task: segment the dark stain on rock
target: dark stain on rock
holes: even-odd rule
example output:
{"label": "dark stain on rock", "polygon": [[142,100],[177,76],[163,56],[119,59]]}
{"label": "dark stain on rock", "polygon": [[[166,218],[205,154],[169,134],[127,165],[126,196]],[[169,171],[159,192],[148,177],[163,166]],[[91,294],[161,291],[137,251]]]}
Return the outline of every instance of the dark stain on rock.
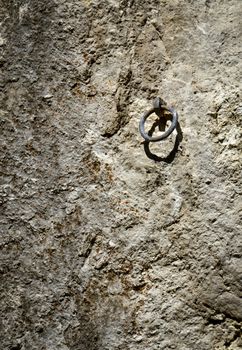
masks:
{"label": "dark stain on rock", "polygon": [[75,326],[69,325],[67,329],[65,330],[64,335],[66,344],[70,350],[99,350],[100,348],[98,344],[99,337],[98,336],[96,328],[95,330],[95,325],[93,324],[89,318],[88,313],[84,312],[81,316],[79,320],[79,325]]}

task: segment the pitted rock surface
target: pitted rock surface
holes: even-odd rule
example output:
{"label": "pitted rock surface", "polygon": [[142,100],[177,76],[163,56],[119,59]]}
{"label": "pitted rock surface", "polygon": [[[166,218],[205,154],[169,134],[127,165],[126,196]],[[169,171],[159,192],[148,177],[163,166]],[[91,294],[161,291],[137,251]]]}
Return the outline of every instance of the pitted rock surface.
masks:
{"label": "pitted rock surface", "polygon": [[[237,350],[242,348],[241,331],[242,309],[241,166],[241,119],[242,115],[241,90],[241,2],[237,0],[143,0],[0,0],[0,30],[1,162],[1,324],[1,349],[8,350],[212,350]],[[137,128],[143,112],[150,108],[156,95],[178,110],[180,127],[179,144],[173,152],[177,132],[162,142],[149,145],[149,155]]]}

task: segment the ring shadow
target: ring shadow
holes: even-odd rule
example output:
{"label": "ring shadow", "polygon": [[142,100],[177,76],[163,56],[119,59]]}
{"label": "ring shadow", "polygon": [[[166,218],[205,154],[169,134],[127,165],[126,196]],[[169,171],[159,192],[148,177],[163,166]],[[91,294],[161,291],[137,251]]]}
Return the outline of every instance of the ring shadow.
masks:
{"label": "ring shadow", "polygon": [[[151,152],[149,147],[150,141],[144,141],[144,150],[148,158],[149,158],[157,162],[161,162],[172,163],[175,158],[177,152],[180,144],[182,142],[183,136],[182,130],[178,121],[177,124],[176,129],[177,133],[173,148],[169,154],[165,157],[161,157]],[[156,127],[158,126],[160,131],[164,131],[166,123],[166,120],[162,119],[157,119],[152,126],[148,133],[149,136],[152,136],[154,132]]]}

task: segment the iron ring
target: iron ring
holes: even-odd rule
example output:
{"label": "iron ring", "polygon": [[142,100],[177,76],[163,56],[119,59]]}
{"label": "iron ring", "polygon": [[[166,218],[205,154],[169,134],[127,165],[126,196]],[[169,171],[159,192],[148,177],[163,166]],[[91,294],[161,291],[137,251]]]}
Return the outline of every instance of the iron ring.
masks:
{"label": "iron ring", "polygon": [[[153,107],[142,115],[139,125],[139,130],[142,136],[146,141],[151,142],[157,142],[163,140],[169,136],[174,130],[177,126],[178,120],[178,114],[173,107],[169,107],[163,104],[165,102],[160,99],[161,98],[156,98],[153,103]],[[148,135],[145,131],[145,122],[149,116],[153,113],[155,113],[159,116],[161,115],[159,115],[162,110],[166,110],[172,114],[172,121],[170,127],[162,134],[158,136],[153,137]]]}

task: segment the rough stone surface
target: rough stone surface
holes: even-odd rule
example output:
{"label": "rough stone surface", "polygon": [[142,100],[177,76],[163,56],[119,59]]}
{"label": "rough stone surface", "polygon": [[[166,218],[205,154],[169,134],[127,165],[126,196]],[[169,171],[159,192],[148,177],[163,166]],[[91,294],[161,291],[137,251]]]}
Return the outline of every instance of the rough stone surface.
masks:
{"label": "rough stone surface", "polygon": [[[242,349],[241,330],[242,313],[241,162],[241,128],[242,106],[240,96],[241,64],[241,0],[0,0],[1,132],[1,200],[1,350],[167,350],[235,350]],[[152,99],[159,95],[179,112],[180,130],[163,142],[145,145],[138,131],[138,124],[141,114],[151,107]]]}

